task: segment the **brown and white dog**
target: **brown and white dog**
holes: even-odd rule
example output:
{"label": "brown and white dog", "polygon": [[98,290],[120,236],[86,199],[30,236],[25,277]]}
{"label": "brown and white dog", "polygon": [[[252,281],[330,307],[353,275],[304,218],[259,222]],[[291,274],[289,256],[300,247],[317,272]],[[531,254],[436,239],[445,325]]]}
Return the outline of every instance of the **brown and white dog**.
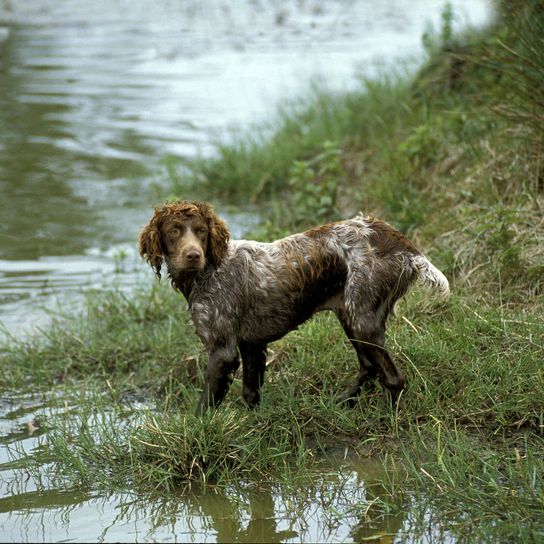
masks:
{"label": "brown and white dog", "polygon": [[383,221],[360,215],[348,220],[331,223],[269,243],[229,239],[229,230],[207,203],[178,201],[156,208],[153,216],[140,235],[140,251],[160,279],[162,263],[166,263],[172,286],[185,296],[197,332],[209,356],[203,392],[198,405],[198,413],[211,406],[218,406],[224,398],[239,366],[239,353],[243,363],[243,396],[250,408],[258,404],[265,371],[267,344],[282,337],[319,311],[330,310],[335,313],[357,354],[360,368],[356,382],[340,399],[353,405],[363,383],[376,376],[395,402],[406,381],[384,346],[386,321],[396,302],[416,280],[435,288],[442,297],[448,297],[449,287],[446,277],[398,231]]}

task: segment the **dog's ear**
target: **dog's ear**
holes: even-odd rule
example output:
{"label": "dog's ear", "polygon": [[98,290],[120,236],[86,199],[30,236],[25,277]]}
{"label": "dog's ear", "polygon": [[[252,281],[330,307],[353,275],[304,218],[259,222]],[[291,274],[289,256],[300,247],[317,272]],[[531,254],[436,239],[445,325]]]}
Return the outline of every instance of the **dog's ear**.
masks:
{"label": "dog's ear", "polygon": [[159,279],[162,277],[160,272],[163,261],[163,252],[160,237],[159,223],[157,218],[157,214],[156,212],[149,224],[144,227],[141,232],[139,238],[139,248],[140,256],[146,259]]}
{"label": "dog's ear", "polygon": [[209,229],[207,253],[206,257],[208,262],[214,267],[218,267],[226,255],[228,248],[228,242],[230,238],[230,234],[226,225],[214,211],[212,207],[206,203],[199,202],[192,203],[198,208],[200,213],[207,223]]}

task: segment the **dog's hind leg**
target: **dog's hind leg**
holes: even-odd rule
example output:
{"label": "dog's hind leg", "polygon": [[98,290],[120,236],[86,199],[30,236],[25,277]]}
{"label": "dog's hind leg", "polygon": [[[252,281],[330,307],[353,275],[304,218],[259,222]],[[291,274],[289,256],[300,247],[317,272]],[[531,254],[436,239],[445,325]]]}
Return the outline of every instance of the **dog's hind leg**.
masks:
{"label": "dog's hind leg", "polygon": [[338,401],[345,404],[350,407],[354,406],[358,396],[359,396],[364,385],[378,375],[378,367],[368,355],[366,349],[365,343],[357,338],[352,328],[349,323],[345,311],[340,309],[335,311],[336,315],[353,347],[356,351],[359,363],[359,371],[354,385],[342,393],[338,397]]}
{"label": "dog's hind leg", "polygon": [[390,399],[394,406],[405,384],[405,377],[397,367],[393,359],[385,347],[385,323],[387,311],[381,308],[373,312],[369,311],[364,313],[367,317],[358,320],[355,324],[351,323],[346,312],[336,312],[357,353],[360,365],[360,371],[355,385],[341,398],[353,406],[354,399],[360,392],[361,388],[366,381],[377,376],[384,390],[384,399]]}
{"label": "dog's hind leg", "polygon": [[369,342],[367,349],[369,357],[376,362],[379,369],[379,378],[384,390],[384,401],[390,400],[393,406],[397,403],[400,392],[404,389],[405,383],[405,379],[403,374],[397,367],[391,356],[382,344],[374,343],[371,346]]}

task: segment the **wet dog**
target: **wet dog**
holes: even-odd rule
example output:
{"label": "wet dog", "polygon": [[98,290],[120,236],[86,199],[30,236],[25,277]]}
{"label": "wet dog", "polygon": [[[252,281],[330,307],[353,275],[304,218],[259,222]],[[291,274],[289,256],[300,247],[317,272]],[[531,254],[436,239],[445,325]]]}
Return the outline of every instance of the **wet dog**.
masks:
{"label": "wet dog", "polygon": [[197,332],[209,356],[204,385],[197,412],[219,405],[226,395],[241,357],[243,368],[243,396],[250,408],[258,404],[265,375],[267,344],[282,337],[319,311],[330,310],[336,314],[358,357],[359,372],[355,383],[340,399],[352,405],[367,380],[377,378],[394,402],[405,385],[405,379],[385,347],[386,321],[394,306],[416,280],[435,288],[440,296],[447,297],[450,288],[446,277],[398,231],[383,221],[360,215],[350,219],[324,225],[269,243],[230,239],[228,228],[207,203],[178,201],[156,208],[153,216],[140,235],[140,253],[149,263],[159,278],[164,263],[173,287],[185,296]]}

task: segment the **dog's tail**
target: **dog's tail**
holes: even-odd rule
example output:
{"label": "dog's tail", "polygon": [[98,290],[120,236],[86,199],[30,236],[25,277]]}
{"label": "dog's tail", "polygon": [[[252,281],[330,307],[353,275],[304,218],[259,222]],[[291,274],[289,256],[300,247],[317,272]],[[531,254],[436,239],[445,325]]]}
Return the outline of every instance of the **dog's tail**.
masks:
{"label": "dog's tail", "polygon": [[418,279],[422,284],[431,288],[436,289],[440,298],[447,299],[450,293],[449,282],[442,272],[433,265],[425,256],[420,254],[412,257],[412,262],[416,269]]}

